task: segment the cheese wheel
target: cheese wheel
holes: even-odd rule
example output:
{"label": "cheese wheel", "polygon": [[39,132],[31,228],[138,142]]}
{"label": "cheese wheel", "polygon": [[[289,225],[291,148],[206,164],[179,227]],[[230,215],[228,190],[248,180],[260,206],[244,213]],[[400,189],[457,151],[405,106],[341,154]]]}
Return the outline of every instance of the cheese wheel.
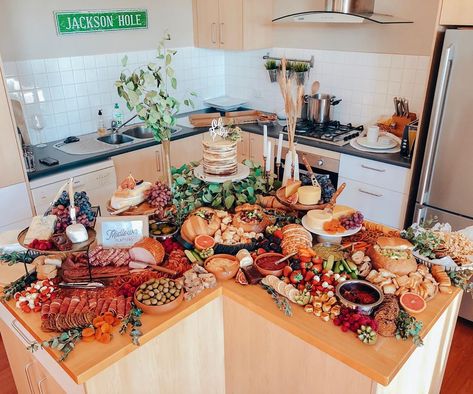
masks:
{"label": "cheese wheel", "polygon": [[321,191],[320,187],[316,186],[301,186],[298,190],[297,192],[299,196],[298,201],[300,204],[305,205],[309,205],[318,204],[321,198]]}
{"label": "cheese wheel", "polygon": [[313,229],[320,230],[324,229],[323,228],[324,223],[328,222],[328,221],[332,220],[332,214],[323,210],[312,210],[307,213],[307,222],[309,226]]}
{"label": "cheese wheel", "polygon": [[350,215],[356,212],[355,211],[353,208],[343,205],[335,205],[333,209],[332,216],[333,214],[333,219],[340,219],[341,217]]}

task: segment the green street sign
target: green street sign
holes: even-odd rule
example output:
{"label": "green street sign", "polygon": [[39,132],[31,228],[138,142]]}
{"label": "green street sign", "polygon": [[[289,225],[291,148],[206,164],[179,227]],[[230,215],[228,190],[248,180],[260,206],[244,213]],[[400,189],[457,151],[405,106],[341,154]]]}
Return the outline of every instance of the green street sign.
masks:
{"label": "green street sign", "polygon": [[67,34],[82,33],[98,32],[122,30],[145,29],[148,27],[148,14],[146,9],[132,9],[128,10],[105,10],[83,11],[54,11],[57,33],[61,35]]}

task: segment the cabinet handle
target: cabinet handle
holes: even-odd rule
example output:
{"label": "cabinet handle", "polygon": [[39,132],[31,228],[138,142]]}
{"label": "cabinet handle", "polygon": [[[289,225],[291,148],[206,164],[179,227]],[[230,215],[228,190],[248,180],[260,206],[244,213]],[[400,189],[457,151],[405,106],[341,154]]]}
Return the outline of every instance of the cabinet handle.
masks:
{"label": "cabinet handle", "polygon": [[366,191],[360,188],[359,187],[359,192],[370,195],[376,197],[380,197],[384,196],[382,194],[378,194],[371,192]]}
{"label": "cabinet handle", "polygon": [[361,164],[361,167],[365,169],[368,169],[374,171],[383,173],[387,171],[384,169],[380,169],[364,165],[365,164]]}
{"label": "cabinet handle", "polygon": [[29,368],[32,366],[33,362],[30,362],[25,366],[24,371],[26,376],[29,389],[31,394],[34,394],[33,386],[32,385],[31,378],[29,374]]}
{"label": "cabinet handle", "polygon": [[223,45],[224,45],[223,33],[224,27],[224,23],[220,23],[220,44]]}
{"label": "cabinet handle", "polygon": [[29,340],[27,336],[24,333],[21,328],[17,326],[18,321],[17,320],[13,320],[11,323],[11,325],[14,329],[28,345],[31,345],[35,342],[30,340]]}
{"label": "cabinet handle", "polygon": [[161,156],[159,151],[156,151],[156,167],[158,172],[161,172]]}
{"label": "cabinet handle", "polygon": [[211,25],[211,42],[214,44],[216,44],[217,41],[216,36],[216,24],[214,21]]}
{"label": "cabinet handle", "polygon": [[39,380],[37,384],[38,388],[40,394],[45,394],[45,391],[43,391],[43,387],[42,386],[43,382],[47,380],[47,377],[45,377],[40,380]]}

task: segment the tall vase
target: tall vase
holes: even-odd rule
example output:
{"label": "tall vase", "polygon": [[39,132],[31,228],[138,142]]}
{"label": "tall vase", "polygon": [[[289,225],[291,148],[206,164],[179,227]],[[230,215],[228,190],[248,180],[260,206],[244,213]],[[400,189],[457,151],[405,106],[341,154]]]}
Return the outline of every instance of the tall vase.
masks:
{"label": "tall vase", "polygon": [[164,139],[166,140],[162,140],[163,154],[163,166],[164,180],[166,184],[170,187],[172,187],[172,183],[171,166],[170,156],[171,146],[171,141],[168,139]]}

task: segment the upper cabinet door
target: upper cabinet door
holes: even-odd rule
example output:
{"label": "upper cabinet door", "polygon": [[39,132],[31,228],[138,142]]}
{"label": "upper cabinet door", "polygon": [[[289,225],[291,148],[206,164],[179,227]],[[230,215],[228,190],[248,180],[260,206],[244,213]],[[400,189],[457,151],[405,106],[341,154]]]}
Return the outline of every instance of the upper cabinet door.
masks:
{"label": "upper cabinet door", "polygon": [[0,166],[1,170],[0,181],[0,188],[20,183],[25,182],[23,167],[22,156],[21,156],[17,139],[17,134],[11,110],[7,92],[5,86],[1,66],[1,59],[0,62],[0,122],[1,126],[0,131],[0,137],[1,141],[0,146]]}
{"label": "upper cabinet door", "polygon": [[243,50],[243,30],[244,26],[243,19],[243,0],[219,0],[219,44],[221,49],[236,50]]}
{"label": "upper cabinet door", "polygon": [[441,14],[441,25],[461,25],[465,26],[469,25],[473,25],[473,0],[444,0],[443,2]]}
{"label": "upper cabinet door", "polygon": [[193,0],[194,26],[194,39],[197,47],[206,48],[220,48],[219,39],[219,0]]}

